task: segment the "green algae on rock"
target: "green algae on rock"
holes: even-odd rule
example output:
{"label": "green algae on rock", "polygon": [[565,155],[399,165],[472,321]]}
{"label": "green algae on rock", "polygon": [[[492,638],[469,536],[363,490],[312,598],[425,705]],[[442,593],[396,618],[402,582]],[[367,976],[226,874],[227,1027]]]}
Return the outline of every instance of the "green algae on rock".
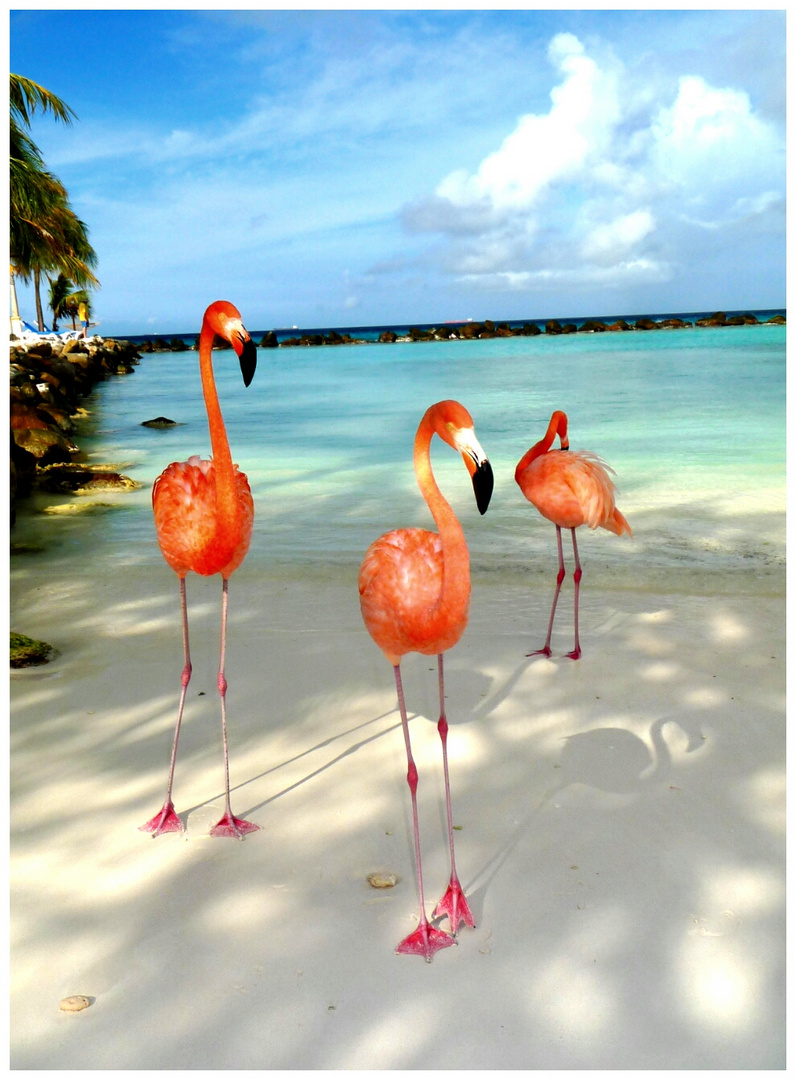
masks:
{"label": "green algae on rock", "polygon": [[10,632],[10,667],[18,668],[47,663],[54,650],[48,643],[34,639],[18,633]]}

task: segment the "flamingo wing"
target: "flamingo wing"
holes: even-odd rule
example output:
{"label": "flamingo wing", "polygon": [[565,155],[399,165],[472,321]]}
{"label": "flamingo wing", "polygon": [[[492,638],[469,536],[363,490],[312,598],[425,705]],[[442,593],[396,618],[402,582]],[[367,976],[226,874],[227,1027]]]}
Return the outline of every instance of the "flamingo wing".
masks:
{"label": "flamingo wing", "polygon": [[399,657],[410,651],[437,652],[436,643],[429,649],[429,633],[428,616],[439,600],[442,589],[444,560],[441,541],[437,533],[414,528],[391,531],[379,538],[367,549],[359,574],[359,587],[361,610],[366,627],[377,644],[390,657]]}
{"label": "flamingo wing", "polygon": [[586,523],[592,529],[602,526],[615,532],[615,486],[609,475],[614,471],[598,456],[588,451],[551,451],[536,458],[525,468],[518,478],[519,485],[525,495],[545,517],[564,528],[575,528]]}
{"label": "flamingo wing", "polygon": [[187,462],[171,463],[155,481],[152,494],[154,515],[159,545],[166,561],[181,576],[190,571],[205,575],[220,573],[227,577],[241,564],[248,550],[252,532],[254,512],[253,501],[247,477],[235,467],[235,478],[239,509],[239,528],[235,535],[219,537],[217,533],[216,484],[213,462],[194,455]]}

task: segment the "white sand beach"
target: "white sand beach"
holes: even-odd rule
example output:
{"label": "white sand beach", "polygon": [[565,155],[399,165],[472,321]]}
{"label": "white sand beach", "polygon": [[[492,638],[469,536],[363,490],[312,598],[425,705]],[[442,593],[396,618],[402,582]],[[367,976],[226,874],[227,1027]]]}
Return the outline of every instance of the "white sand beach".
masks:
{"label": "white sand beach", "polygon": [[[49,585],[34,574],[15,583],[12,628],[52,642],[61,652],[48,666],[12,673],[12,973],[11,1066],[16,1069],[743,1069],[784,1067],[784,591],[715,596],[591,590],[584,575],[581,618],[582,661],[562,658],[571,645],[571,593],[563,592],[551,659],[524,656],[544,639],[551,589],[474,581],[470,627],[446,661],[451,766],[458,869],[478,923],[429,963],[393,951],[418,918],[405,759],[391,669],[361,624],[354,573],[334,582],[282,578],[243,566],[231,582],[228,708],[234,809],[263,827],[240,843],[205,835],[224,807],[216,678],[220,581],[188,579],[194,668],[176,773],[175,803],[188,832],[152,839],[137,829],[162,804],[182,665],[176,578],[128,567],[93,579],[79,569]],[[403,667],[416,761],[428,905],[442,895],[448,874],[434,660],[414,654]],[[377,869],[398,875],[396,888],[377,892],[366,877]],[[61,998],[88,995],[92,1005],[78,1014],[59,1011]]]}

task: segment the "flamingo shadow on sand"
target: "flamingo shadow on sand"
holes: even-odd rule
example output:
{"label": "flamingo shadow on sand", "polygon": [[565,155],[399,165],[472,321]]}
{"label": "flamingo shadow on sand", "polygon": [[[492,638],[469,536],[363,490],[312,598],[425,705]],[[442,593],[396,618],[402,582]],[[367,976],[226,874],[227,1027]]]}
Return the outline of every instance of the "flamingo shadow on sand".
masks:
{"label": "flamingo shadow on sand", "polygon": [[678,726],[688,738],[686,753],[692,753],[705,745],[698,724],[682,717],[661,717],[651,724],[649,731],[651,746],[643,739],[624,728],[605,727],[562,737],[565,744],[555,767],[562,769],[558,783],[544,794],[540,802],[523,817],[502,845],[474,877],[467,890],[472,906],[478,910],[482,909],[488,889],[516,847],[527,835],[531,823],[563,791],[579,784],[609,794],[640,796],[664,784],[673,771],[673,758],[663,735],[663,728],[670,723]]}

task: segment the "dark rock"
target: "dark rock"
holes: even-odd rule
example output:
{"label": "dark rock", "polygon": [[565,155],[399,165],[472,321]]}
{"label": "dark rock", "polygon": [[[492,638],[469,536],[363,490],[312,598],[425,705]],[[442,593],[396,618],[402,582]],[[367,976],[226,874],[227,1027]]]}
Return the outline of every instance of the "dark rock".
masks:
{"label": "dark rock", "polygon": [[51,493],[70,494],[93,494],[98,492],[135,490],[141,487],[140,483],[113,470],[75,464],[65,465],[54,464],[39,470],[37,484],[40,489]]}
{"label": "dark rock", "polygon": [[767,320],[767,324],[786,325],[786,316],[778,314]]}
{"label": "dark rock", "polygon": [[702,319],[696,320],[696,326],[701,327],[721,327],[727,325],[727,317],[725,312],[717,312],[710,316]]}
{"label": "dark rock", "polygon": [[587,320],[580,326],[580,332],[585,333],[605,332],[607,329],[606,323],[595,320]]}
{"label": "dark rock", "polygon": [[636,320],[635,326],[637,330],[658,330],[660,325],[653,320],[646,317],[643,317]]}
{"label": "dark rock", "polygon": [[59,462],[69,462],[73,453],[77,452],[78,448],[61,434],[46,428],[18,428],[12,429],[12,435],[17,446],[33,456],[40,465]]}
{"label": "dark rock", "polygon": [[277,348],[279,343],[275,332],[272,330],[265,334],[261,340],[259,348]]}
{"label": "dark rock", "polygon": [[12,401],[10,411],[10,425],[12,430],[19,429],[48,429],[50,425],[39,413],[36,407],[31,403]]}
{"label": "dark rock", "polygon": [[619,319],[614,322],[606,326],[606,330],[610,332],[623,332],[632,330],[632,327],[623,319]]}
{"label": "dark rock", "polygon": [[563,330],[562,325],[556,320],[549,320],[545,325],[545,333],[552,335],[562,334]]}
{"label": "dark rock", "polygon": [[394,343],[397,338],[396,332],[389,330],[384,330],[379,336],[379,342],[384,343]]}
{"label": "dark rock", "polygon": [[163,416],[161,416],[141,423],[141,426],[145,426],[153,428],[165,428],[173,426],[177,426],[177,422]]}
{"label": "dark rock", "polygon": [[562,326],[561,331],[564,334],[572,334],[577,333],[577,326],[573,323],[567,323]]}

